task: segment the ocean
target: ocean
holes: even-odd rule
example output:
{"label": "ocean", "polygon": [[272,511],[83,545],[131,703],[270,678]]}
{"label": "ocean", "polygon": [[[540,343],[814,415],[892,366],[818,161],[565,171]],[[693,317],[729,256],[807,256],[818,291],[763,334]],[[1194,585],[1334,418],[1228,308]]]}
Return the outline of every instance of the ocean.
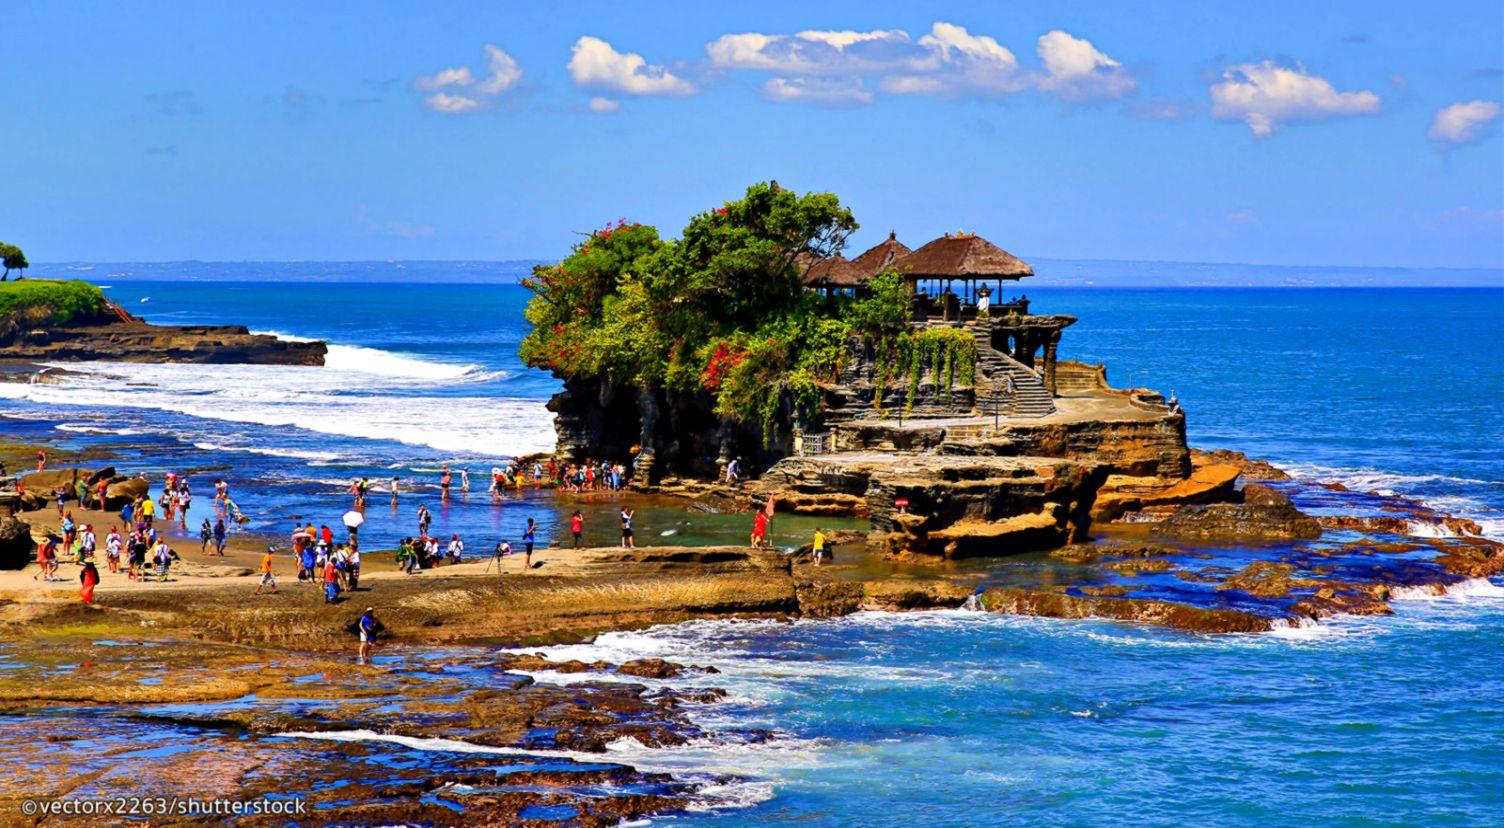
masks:
{"label": "ocean", "polygon": [[[1497,825],[1504,799],[1504,588],[1474,581],[1444,597],[1400,599],[1393,618],[1343,618],[1263,635],[1201,636],[1106,622],[1014,618],[962,612],[870,613],[827,621],[704,621],[600,637],[590,644],[553,648],[556,655],[616,660],[647,654],[720,668],[704,680],[730,690],[730,700],[704,709],[706,719],[773,730],[771,741],[666,752],[658,764],[688,771],[738,773],[742,781],[715,808],[657,822],[692,825],[1284,824]],[[124,470],[190,472],[204,493],[211,478],[225,476],[256,531],[278,533],[299,519],[335,523],[354,475],[370,476],[382,503],[388,479],[399,478],[399,509],[373,509],[362,538],[379,548],[408,533],[416,501],[435,503],[438,466],[469,468],[472,495],[436,512],[436,530],[463,534],[476,550],[517,534],[525,517],[539,518],[545,536],[560,531],[562,505],[531,493],[495,504],[484,494],[488,469],[508,457],[551,448],[553,430],[544,404],[558,383],[518,361],[526,291],[512,284],[159,281],[128,279],[106,292],[153,323],[229,323],[332,343],[324,368],[85,364],[55,368],[56,382],[0,385],[0,432],[117,449]],[[1479,521],[1495,539],[1504,539],[1504,369],[1504,289],[1125,288],[1025,285],[1037,311],[1078,316],[1062,340],[1061,357],[1106,364],[1112,384],[1151,386],[1182,401],[1193,446],[1243,450],[1303,477],[1402,494]],[[640,538],[700,542],[740,539],[745,521],[664,508],[639,519]],[[807,536],[810,524],[780,520],[774,542],[789,546]],[[603,514],[589,531],[610,532]]]}

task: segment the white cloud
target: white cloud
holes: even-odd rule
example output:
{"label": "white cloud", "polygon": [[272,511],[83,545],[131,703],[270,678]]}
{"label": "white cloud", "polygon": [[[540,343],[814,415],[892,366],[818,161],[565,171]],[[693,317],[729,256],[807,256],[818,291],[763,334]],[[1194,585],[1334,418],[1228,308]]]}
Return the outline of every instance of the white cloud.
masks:
{"label": "white cloud", "polygon": [[452,86],[471,86],[474,82],[474,78],[469,67],[458,67],[441,70],[433,75],[421,76],[414,82],[414,87],[420,90],[438,90]]}
{"label": "white cloud", "polygon": [[591,111],[597,113],[609,113],[617,111],[620,107],[620,102],[616,100],[598,96],[590,98],[588,105]]}
{"label": "white cloud", "polygon": [[438,92],[423,99],[425,106],[435,111],[448,114],[458,114],[477,109],[481,105],[477,99],[463,95]]}
{"label": "white cloud", "polygon": [[1460,144],[1473,142],[1481,138],[1489,124],[1500,117],[1501,111],[1500,103],[1483,100],[1455,103],[1437,110],[1427,133],[1431,140],[1445,144]]}
{"label": "white cloud", "polygon": [[[835,82],[816,82],[816,78],[835,78],[848,92],[861,83],[862,93],[851,92],[845,103],[866,103],[875,97],[864,81],[872,78],[878,91],[888,94],[957,97],[998,97],[1034,88],[1070,101],[1121,97],[1137,86],[1125,67],[1084,40],[1062,31],[1052,31],[1037,41],[1044,71],[1032,75],[1023,69],[1014,53],[991,36],[976,34],[959,25],[937,20],[928,33],[916,39],[903,30],[810,30],[787,35],[758,33],[727,34],[705,46],[710,65],[721,70],[764,71],[776,76],[763,87],[766,98],[827,103]],[[827,94],[813,95],[815,89],[827,90]]]}
{"label": "white cloud", "polygon": [[1268,136],[1285,123],[1322,120],[1329,117],[1371,114],[1379,112],[1380,98],[1372,91],[1339,92],[1324,78],[1308,74],[1304,67],[1287,68],[1266,60],[1257,64],[1239,64],[1225,69],[1221,81],[1210,86],[1213,116],[1220,119],[1243,121],[1257,137]]}
{"label": "white cloud", "polygon": [[[514,87],[524,73],[517,61],[501,48],[492,44],[484,44],[484,51],[487,62],[487,75],[478,81],[468,66],[443,69],[431,75],[420,76],[413,84],[415,89],[435,92],[424,98],[424,105],[435,111],[451,114],[457,114],[480,109],[487,98],[499,95]],[[463,94],[445,89],[464,90]]]}
{"label": "white cloud", "polygon": [[501,48],[487,43],[484,48],[487,59],[489,76],[477,86],[477,90],[483,94],[490,95],[499,94],[513,87],[523,77],[523,71],[517,61]]}
{"label": "white cloud", "polygon": [[651,65],[639,54],[618,52],[607,42],[596,37],[586,36],[578,39],[572,49],[572,55],[567,67],[575,84],[583,88],[597,89],[626,95],[682,97],[696,93],[695,86],[670,72],[664,67]]}
{"label": "white cloud", "polygon": [[1095,48],[1092,43],[1059,30],[1054,30],[1040,37],[1037,43],[1037,51],[1046,72],[1035,81],[1042,90],[1055,93],[1065,100],[1075,101],[1121,98],[1136,87],[1137,83],[1120,63]]}
{"label": "white cloud", "polygon": [[843,78],[815,78],[807,77],[785,78],[777,77],[768,80],[762,87],[763,98],[777,102],[799,102],[830,106],[848,106],[872,103],[874,96],[859,77]]}

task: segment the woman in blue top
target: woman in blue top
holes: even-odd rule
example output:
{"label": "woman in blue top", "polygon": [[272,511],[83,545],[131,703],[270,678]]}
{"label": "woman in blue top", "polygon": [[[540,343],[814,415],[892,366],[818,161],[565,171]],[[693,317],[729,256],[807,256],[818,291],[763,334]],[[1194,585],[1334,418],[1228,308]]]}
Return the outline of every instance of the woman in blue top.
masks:
{"label": "woman in blue top", "polygon": [[526,527],[523,537],[525,548],[525,569],[531,570],[531,557],[533,552],[536,527],[535,522],[533,518],[528,518]]}

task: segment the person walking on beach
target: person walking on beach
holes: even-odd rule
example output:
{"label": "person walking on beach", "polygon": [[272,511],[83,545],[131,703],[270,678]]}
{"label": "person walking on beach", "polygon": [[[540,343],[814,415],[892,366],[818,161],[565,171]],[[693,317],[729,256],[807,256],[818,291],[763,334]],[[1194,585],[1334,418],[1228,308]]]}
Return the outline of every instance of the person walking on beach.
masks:
{"label": "person walking on beach", "polygon": [[207,516],[203,521],[200,528],[201,554],[207,554],[208,547],[213,537],[213,528],[210,520]]}
{"label": "person walking on beach", "polygon": [[635,549],[635,541],[633,535],[632,521],[635,516],[635,511],[624,506],[620,511],[621,533],[621,544],[622,548],[631,548]]}
{"label": "person walking on beach", "polygon": [[176,505],[178,513],[180,525],[180,530],[186,532],[188,511],[191,505],[191,494],[185,481],[180,483],[176,498]]}
{"label": "person walking on beach", "polygon": [[575,510],[570,519],[572,536],[573,536],[573,548],[582,548],[584,544],[582,539],[584,520],[582,513],[578,510]]}
{"label": "person walking on beach", "polygon": [[81,585],[80,596],[84,603],[92,605],[95,588],[99,582],[100,577],[93,561],[87,561],[83,566],[80,573],[80,581]]}
{"label": "person walking on beach", "polygon": [[273,563],[275,547],[268,547],[262,559],[259,569],[261,575],[260,580],[253,594],[260,595],[264,587],[270,587],[270,594],[276,594],[278,591],[273,570]]}
{"label": "person walking on beach", "polygon": [[528,518],[526,527],[523,536],[525,551],[525,563],[524,568],[528,570],[532,568],[531,558],[534,550],[534,546],[536,529],[536,525],[533,518]]}
{"label": "person walking on beach", "polygon": [[336,604],[338,600],[339,584],[339,573],[332,557],[325,561],[322,576],[325,594],[324,604]]}
{"label": "person walking on beach", "polygon": [[68,499],[68,493],[66,487],[58,487],[55,491],[55,495],[57,503],[58,516],[62,517],[65,513],[66,507],[66,503]]}
{"label": "person walking on beach", "polygon": [[432,521],[432,514],[425,505],[420,504],[418,511],[419,536],[426,537],[428,534],[428,530]]}
{"label": "person walking on beach", "polygon": [[108,570],[118,574],[123,547],[122,537],[113,525],[106,539],[106,555]]}
{"label": "person walking on beach", "polygon": [[461,562],[462,556],[464,549],[464,544],[457,534],[453,534],[452,538],[447,547],[447,552],[450,563],[457,564]]}
{"label": "person walking on beach", "polygon": [[495,549],[493,560],[497,568],[498,574],[503,574],[502,565],[505,558],[513,554],[513,550],[509,542],[504,539],[499,541]]}
{"label": "person walking on beach", "polygon": [[224,520],[222,519],[216,521],[212,529],[212,537],[217,556],[223,557],[226,543],[227,530]]}
{"label": "person walking on beach", "polygon": [[450,498],[450,491],[452,480],[452,475],[446,463],[441,469],[440,481],[441,489],[441,502],[447,504]]}
{"label": "person walking on beach", "polygon": [[153,558],[156,565],[159,582],[165,582],[168,577],[173,553],[164,540],[159,539],[156,543]]}
{"label": "person walking on beach", "polygon": [[357,623],[359,641],[358,660],[363,664],[369,661],[370,656],[377,630],[377,621],[372,607],[367,607]]}
{"label": "person walking on beach", "polygon": [[358,546],[352,541],[348,546],[345,558],[345,572],[349,591],[353,592],[357,589],[361,571],[361,556]]}
{"label": "person walking on beach", "polygon": [[154,519],[156,508],[155,502],[148,496],[143,498],[140,507],[138,511],[139,519],[143,521],[145,527],[149,529],[153,527]]}
{"label": "person walking on beach", "polygon": [[37,545],[36,557],[39,571],[31,577],[34,581],[40,576],[43,581],[57,581],[53,574],[55,570],[53,541],[50,535]]}

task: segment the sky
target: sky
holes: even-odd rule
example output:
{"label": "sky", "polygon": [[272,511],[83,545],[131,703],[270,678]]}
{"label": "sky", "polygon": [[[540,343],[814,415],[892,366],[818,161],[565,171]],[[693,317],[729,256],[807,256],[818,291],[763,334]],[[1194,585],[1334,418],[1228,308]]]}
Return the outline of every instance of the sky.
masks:
{"label": "sky", "polygon": [[772,179],[799,191],[835,191],[863,224],[851,245],[859,251],[894,231],[912,247],[954,229],[975,232],[1024,257],[1409,267],[1504,268],[1504,5],[1496,2],[817,3],[81,3],[8,0],[0,75],[0,239],[21,245],[33,261],[552,259],[584,233],[620,218],[654,224],[672,237],[692,214],[738,196],[750,182]]}

